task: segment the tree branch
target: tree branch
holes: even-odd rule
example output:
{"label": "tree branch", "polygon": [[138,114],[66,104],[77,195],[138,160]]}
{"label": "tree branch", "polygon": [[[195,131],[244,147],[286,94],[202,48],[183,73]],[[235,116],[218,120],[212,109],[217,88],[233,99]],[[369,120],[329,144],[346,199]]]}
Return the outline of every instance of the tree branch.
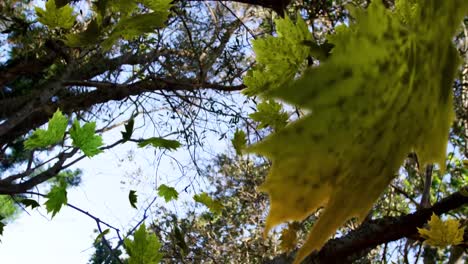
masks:
{"label": "tree branch", "polygon": [[[419,210],[414,213],[397,217],[387,217],[366,222],[357,229],[350,232],[344,237],[329,240],[322,249],[318,252],[313,253],[306,258],[303,263],[352,263],[350,257],[368,249],[373,248],[381,244],[397,240],[406,237],[411,237],[417,234],[417,227],[423,226],[429,219],[432,213],[440,215],[468,204],[468,197],[463,195],[458,191],[435,204],[431,207]],[[263,263],[274,264],[292,263],[293,256],[283,254],[270,260]]]}

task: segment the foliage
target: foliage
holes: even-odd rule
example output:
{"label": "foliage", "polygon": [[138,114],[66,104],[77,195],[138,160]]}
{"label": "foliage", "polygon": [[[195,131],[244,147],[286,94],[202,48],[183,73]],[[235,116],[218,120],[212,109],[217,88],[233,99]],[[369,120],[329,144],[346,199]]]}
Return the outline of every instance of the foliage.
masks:
{"label": "foliage", "polygon": [[47,211],[47,212],[52,213],[52,217],[53,217],[59,212],[62,207],[62,206],[67,204],[67,193],[66,186],[65,182],[62,182],[59,184],[54,185],[46,196],[47,197],[47,201],[45,203]]}
{"label": "foliage", "polygon": [[48,128],[47,130],[39,129],[35,130],[31,137],[27,139],[24,143],[25,149],[31,150],[37,148],[42,148],[50,146],[62,141],[68,124],[68,119],[64,116],[60,110],[57,110],[49,121]]}
{"label": "foliage", "polygon": [[271,36],[253,41],[253,50],[255,51],[257,63],[256,67],[248,72],[244,79],[244,83],[248,88],[242,92],[247,95],[253,95],[280,88],[294,78],[298,71],[306,65],[306,58],[310,55],[309,48],[306,44],[308,41],[312,41],[312,37],[304,20],[298,14],[296,24],[288,16],[287,18],[274,20],[277,28],[278,37]]}
{"label": "foliage", "polygon": [[444,221],[439,218],[436,214],[433,214],[429,220],[427,229],[423,228],[418,228],[418,231],[425,240],[426,243],[432,246],[441,247],[446,247],[450,245],[457,245],[462,243],[463,239],[464,231],[465,227],[460,227],[460,221],[453,219],[449,219]]}
{"label": "foliage", "polygon": [[[335,45],[331,56],[319,66],[307,69],[299,80],[280,88],[264,89],[264,96],[278,98],[313,112],[252,147],[248,151],[265,155],[273,161],[272,170],[261,188],[270,195],[271,205],[265,232],[280,223],[291,220],[301,221],[319,208],[326,205],[326,209],[309,234],[309,238],[298,253],[295,263],[298,263],[314,250],[318,250],[340,226],[352,217],[358,217],[362,221],[375,201],[389,183],[408,153],[414,150],[418,154],[421,165],[436,162],[444,168],[448,133],[453,119],[451,86],[457,69],[458,54],[454,50],[451,39],[468,6],[460,1],[446,2],[441,6],[434,1],[425,2],[413,1],[415,8],[410,22],[400,19],[409,11],[398,9],[393,12],[385,8],[381,2],[373,1],[366,10],[352,9],[355,23],[337,28],[337,33],[328,38]],[[271,46],[264,46],[261,52],[256,46],[257,60],[263,62],[273,53]],[[415,124],[410,120],[430,118],[431,122]],[[438,25],[433,25],[433,17],[438,17]],[[371,155],[366,154],[370,148],[376,149]],[[428,52],[432,54],[431,60],[425,58]],[[263,74],[276,77],[267,70]],[[297,48],[292,45],[288,54]]]}
{"label": "foliage", "polygon": [[48,0],[45,5],[46,9],[36,8],[35,9],[38,17],[38,21],[52,29],[56,28],[71,29],[75,22],[76,17],[73,13],[73,8],[68,4],[62,7],[58,8],[56,5],[55,0]]}
{"label": "foliage", "polygon": [[74,120],[72,127],[69,132],[71,137],[73,141],[73,145],[83,151],[86,156],[91,157],[96,155],[102,152],[99,148],[103,145],[102,137],[98,135],[95,135],[95,129],[96,123],[94,122],[86,123],[81,127],[78,120]]}
{"label": "foliage", "polygon": [[282,105],[272,100],[268,100],[270,101],[265,101],[257,105],[257,111],[249,115],[249,117],[260,124],[256,127],[260,129],[268,127],[272,127],[276,131],[286,126],[288,118],[288,114],[282,110]]}
{"label": "foliage", "polygon": [[133,241],[127,238],[124,241],[125,248],[127,252],[130,257],[128,260],[128,264],[157,264],[162,259],[163,255],[159,252],[161,245],[158,239],[155,234],[147,233],[146,229],[145,224],[143,224],[135,231]]}
{"label": "foliage", "polygon": [[177,200],[179,195],[175,188],[167,186],[168,185],[162,184],[158,187],[158,195],[161,197],[163,197],[166,203],[173,200]]}
{"label": "foliage", "polygon": [[170,140],[158,137],[154,137],[147,139],[143,140],[137,144],[140,147],[145,147],[149,145],[150,145],[156,148],[166,149],[171,150],[175,150],[181,146],[180,142],[176,140]]}
{"label": "foliage", "polygon": [[217,201],[212,198],[206,193],[200,193],[202,194],[197,194],[193,196],[193,198],[195,201],[204,205],[214,214],[218,215],[221,214],[222,208],[223,210],[223,205],[218,201]]}
{"label": "foliage", "polygon": [[129,195],[129,201],[132,207],[136,209],[137,209],[136,202],[137,204],[137,195],[135,190],[130,190]]}

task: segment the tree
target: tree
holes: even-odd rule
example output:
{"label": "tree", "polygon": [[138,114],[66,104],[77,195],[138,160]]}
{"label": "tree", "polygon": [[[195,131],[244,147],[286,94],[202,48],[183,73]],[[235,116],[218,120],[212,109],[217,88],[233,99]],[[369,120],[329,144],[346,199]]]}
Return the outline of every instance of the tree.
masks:
{"label": "tree", "polygon": [[[422,5],[420,0],[402,1],[351,1],[355,8],[350,14],[344,6],[345,1],[256,1],[181,1],[159,0],[124,1],[48,1],[43,8],[30,5],[30,1],[7,0],[0,4],[1,43],[5,59],[0,66],[0,195],[20,206],[39,206],[34,196],[47,198],[46,209],[54,215],[64,206],[69,206],[96,220],[101,242],[96,244],[100,253],[118,252],[121,247],[132,253],[132,245],[150,241],[155,245],[162,242],[163,261],[170,262],[186,258],[195,262],[204,260],[225,261],[230,257],[240,260],[284,262],[293,258],[287,254],[270,257],[278,251],[273,246],[280,244],[286,249],[295,249],[295,232],[301,243],[311,226],[318,226],[316,207],[306,203],[307,210],[300,212],[301,202],[286,199],[304,194],[297,188],[297,181],[286,179],[283,186],[265,185],[274,206],[266,224],[262,209],[266,207],[266,198],[255,191],[263,180],[264,171],[270,166],[278,175],[271,173],[267,182],[304,169],[317,172],[314,164],[325,167],[336,160],[317,155],[315,162],[309,160],[311,146],[304,148],[306,140],[295,141],[287,131],[299,137],[299,130],[330,129],[329,116],[338,117],[336,130],[328,130],[326,139],[314,138],[318,154],[324,145],[349,159],[339,161],[360,174],[378,175],[370,166],[356,166],[355,156],[382,162],[386,172],[368,200],[351,205],[338,223],[327,225],[320,242],[300,253],[309,262],[327,263],[363,260],[389,260],[388,247],[403,248],[399,257],[403,263],[412,254],[418,258],[421,237],[416,228],[424,226],[434,211],[437,215],[449,213],[465,223],[467,197],[466,193],[468,128],[466,68],[466,16],[463,30],[455,29],[467,6],[462,0],[443,5],[433,0]],[[190,209],[188,217],[181,217],[168,212],[146,232],[138,226],[147,218],[147,209],[139,224],[122,237],[118,229],[67,201],[67,188],[71,185],[68,168],[86,157],[92,157],[121,144],[136,144],[140,147],[150,146],[167,151],[184,147],[191,155],[194,171],[218,188],[195,196],[193,200],[209,208],[209,214]],[[250,157],[241,158],[219,157],[213,172],[199,162],[208,133],[216,133],[222,138],[232,139],[238,154],[254,150],[271,158],[273,163]],[[380,127],[364,135],[364,139],[375,138],[374,144],[361,149],[345,140],[332,141],[360,131],[354,124],[375,124],[361,116],[385,115]],[[284,231],[263,243],[258,230],[265,224],[268,228],[286,220],[293,220]],[[353,85],[358,70],[375,65],[374,57],[389,62],[376,67],[384,75],[361,78],[362,85]],[[418,138],[422,131],[412,130],[412,117],[423,118],[426,111],[418,111],[420,102],[429,107],[431,117],[423,128],[430,136]],[[441,157],[450,125],[450,142],[455,150],[448,155],[446,172],[432,165],[424,167],[426,161],[444,163]],[[395,105],[381,104],[370,96],[375,85],[390,96],[400,96]],[[368,101],[350,100],[351,96],[339,90],[346,85],[367,88],[364,92]],[[306,201],[312,203],[334,195],[351,200],[355,194],[334,188]],[[105,144],[100,135],[124,124],[121,138]],[[402,67],[395,54],[386,55],[400,45],[402,54],[411,54],[404,61],[414,74]],[[454,246],[442,253],[445,259],[459,259],[460,246]],[[140,133],[141,124],[151,122],[159,131],[149,136]],[[177,197],[177,190],[167,186],[158,191],[168,201]],[[396,138],[383,137],[393,124],[400,131],[411,131]],[[452,107],[450,87],[456,77],[453,90],[457,119],[448,123]],[[421,89],[428,81],[420,76],[441,76],[428,92]],[[403,41],[407,36],[423,41],[425,46],[406,46]],[[333,102],[350,111],[319,111]],[[115,231],[119,242],[114,246],[106,240],[107,230]],[[424,260],[434,260],[434,249],[424,246]],[[459,54],[465,57],[464,68],[459,72],[455,61]],[[364,221],[359,227],[354,219],[341,226],[349,216],[360,216]],[[432,139],[438,140],[437,153],[425,146]],[[403,158],[409,154],[397,178],[391,180]],[[0,211],[3,218],[12,215],[11,204]],[[408,153],[413,149],[391,147],[395,142],[414,147],[415,153]],[[242,242],[241,229],[252,235],[250,242]],[[385,19],[389,28],[378,27],[373,19]],[[321,214],[331,218],[339,218],[336,209]],[[330,179],[321,178],[313,183],[322,188]],[[107,256],[117,263],[122,262],[120,253]],[[317,127],[302,125],[313,116]],[[450,43],[438,40],[451,40],[454,35],[458,54]],[[346,187],[363,182],[350,177]],[[128,196],[133,207],[138,196],[131,192]],[[231,175],[232,179],[216,179],[215,174]],[[336,230],[345,236],[329,240]],[[278,204],[289,209],[276,215]],[[219,254],[220,245],[233,254]],[[382,36],[373,43],[367,39],[375,35]],[[430,65],[427,71],[413,65]],[[432,57],[421,51],[425,49],[434,53]],[[318,88],[306,89],[312,81]],[[369,50],[358,50],[363,42]],[[438,66],[430,58],[441,58]],[[339,24],[352,24],[348,30]],[[147,259],[158,259],[160,255],[152,255]],[[250,142],[265,142],[249,147]],[[247,218],[256,214],[254,223]],[[298,180],[310,179],[298,174]],[[211,233],[220,237],[207,239]],[[228,239],[237,242],[227,246]],[[310,248],[319,250],[309,255]],[[256,55],[253,59],[251,42]],[[208,255],[200,249],[209,249]],[[403,89],[407,85],[416,89]]]}

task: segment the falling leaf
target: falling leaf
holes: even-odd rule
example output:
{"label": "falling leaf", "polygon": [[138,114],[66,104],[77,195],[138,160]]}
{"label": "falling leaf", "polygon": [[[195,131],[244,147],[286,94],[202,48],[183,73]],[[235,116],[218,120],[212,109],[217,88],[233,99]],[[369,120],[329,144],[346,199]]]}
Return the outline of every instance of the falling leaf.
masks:
{"label": "falling leaf", "polygon": [[136,209],[137,209],[136,202],[137,204],[137,195],[135,190],[130,190],[129,195],[129,201],[132,207]]}

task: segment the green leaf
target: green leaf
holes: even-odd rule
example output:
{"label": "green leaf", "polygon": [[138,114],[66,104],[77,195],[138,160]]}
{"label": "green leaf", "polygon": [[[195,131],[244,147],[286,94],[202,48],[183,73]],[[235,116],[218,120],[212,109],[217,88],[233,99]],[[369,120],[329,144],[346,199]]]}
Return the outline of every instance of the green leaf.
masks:
{"label": "green leaf", "polygon": [[163,138],[157,137],[152,137],[154,138],[145,139],[138,143],[138,146],[141,148],[150,145],[156,148],[159,148],[171,150],[175,150],[181,146],[180,142],[179,142],[175,140],[168,140]]}
{"label": "green leaf", "polygon": [[101,242],[101,241],[104,237],[106,235],[109,233],[110,233],[110,229],[106,229],[98,235],[95,240],[94,243],[97,244],[100,242]]}
{"label": "green leaf", "polygon": [[21,199],[19,202],[22,204],[27,207],[30,206],[32,210],[33,209],[37,207],[40,207],[40,205],[36,200],[30,199]]}
{"label": "green leaf", "polygon": [[121,132],[123,141],[125,142],[131,139],[131,137],[133,133],[134,123],[134,119],[132,118],[124,125],[125,131],[123,131]]}
{"label": "green leaf", "polygon": [[128,264],[157,264],[162,260],[163,254],[159,251],[161,248],[161,244],[159,240],[155,234],[148,234],[146,230],[145,224],[142,224],[137,230],[134,234],[134,237],[133,241],[128,238],[124,238],[124,245],[127,252],[129,256]]}
{"label": "green leaf", "polygon": [[257,111],[249,115],[250,118],[259,123],[258,128],[260,129],[268,127],[272,127],[274,130],[278,130],[286,126],[288,118],[288,114],[283,111],[281,104],[277,103],[273,100],[267,100],[269,101],[264,101],[257,105]]}
{"label": "green leaf", "polygon": [[133,208],[137,209],[136,202],[137,204],[137,195],[135,190],[130,190],[129,195],[129,199],[130,203]]}
{"label": "green leaf", "polygon": [[275,20],[277,29],[278,37],[269,36],[265,38],[257,39],[253,41],[253,49],[256,55],[257,66],[251,69],[244,78],[244,83],[248,88],[242,91],[244,94],[252,96],[282,87],[292,81],[296,74],[305,68],[307,64],[307,58],[310,54],[311,49],[309,44],[314,42],[312,35],[309,31],[307,25],[303,19],[298,15],[296,24],[288,17]]}
{"label": "green leaf", "polygon": [[194,195],[193,198],[195,201],[200,203],[204,205],[209,209],[211,213],[218,215],[220,215],[222,211],[223,207],[221,203],[218,201],[213,199],[206,193],[202,193],[200,194]]}
{"label": "green leaf", "polygon": [[48,130],[39,129],[35,130],[30,138],[28,138],[24,143],[25,149],[31,150],[37,148],[42,148],[50,146],[55,144],[61,142],[63,138],[68,124],[68,120],[62,113],[59,109],[54,113],[51,119],[49,119]]}
{"label": "green leaf", "polygon": [[[310,67],[281,88],[275,85],[267,87],[261,95],[268,99],[277,99],[305,110],[308,114],[247,149],[251,153],[267,156],[273,164],[261,190],[268,193],[270,200],[270,211],[266,221],[266,232],[278,224],[291,221],[302,221],[319,208],[324,207],[319,219],[313,226],[303,247],[298,251],[295,263],[299,262],[312,251],[317,250],[350,218],[364,219],[373,204],[394,177],[409,152],[416,151],[421,165],[436,163],[444,167],[450,128],[454,119],[452,86],[457,72],[460,59],[452,40],[468,8],[468,0],[443,1],[433,0],[413,0],[410,10],[388,9],[379,1],[372,1],[367,9],[353,9],[349,25],[341,25],[328,39],[334,46],[329,58],[318,66]],[[276,61],[273,55],[278,48],[269,40],[270,45],[260,42],[255,51],[261,63],[271,65]],[[415,120],[430,120],[430,122],[415,122]]]}
{"label": "green leaf", "polygon": [[70,131],[70,135],[73,140],[73,146],[77,147],[77,148],[81,149],[86,156],[91,157],[96,155],[102,152],[99,148],[103,145],[102,137],[98,135],[95,135],[95,126],[96,126],[95,122],[85,123],[82,128],[77,120],[75,120]]}
{"label": "green leaf", "polygon": [[[162,8],[150,13],[140,14],[122,18],[117,24],[107,39],[102,42],[102,46],[104,50],[109,50],[118,39],[122,38],[128,40],[132,40],[146,33],[153,33],[156,29],[164,27],[166,21],[170,13],[169,11],[170,5],[161,5],[158,7]],[[168,2],[166,1],[159,1],[162,2]]]}
{"label": "green leaf", "polygon": [[170,187],[164,184],[163,184],[158,187],[158,195],[161,197],[163,197],[166,203],[172,200],[174,200],[178,199],[178,192],[172,187]]}
{"label": "green leaf", "polygon": [[39,22],[51,28],[57,28],[57,27],[65,29],[70,29],[74,25],[76,17],[73,13],[73,8],[68,4],[64,5],[63,7],[57,8],[56,3],[55,5],[55,0],[48,0],[45,5],[46,9],[45,10],[37,7],[35,9]]}
{"label": "green leaf", "polygon": [[231,141],[233,146],[235,150],[237,155],[242,155],[242,151],[245,149],[247,142],[245,131],[237,129],[235,133],[234,132],[234,137]]}
{"label": "green leaf", "polygon": [[52,187],[52,188],[46,196],[48,199],[45,203],[47,211],[47,212],[52,213],[52,217],[53,217],[59,212],[62,207],[62,206],[67,204],[67,196],[66,185],[64,184],[59,184],[61,185],[56,185]]}

